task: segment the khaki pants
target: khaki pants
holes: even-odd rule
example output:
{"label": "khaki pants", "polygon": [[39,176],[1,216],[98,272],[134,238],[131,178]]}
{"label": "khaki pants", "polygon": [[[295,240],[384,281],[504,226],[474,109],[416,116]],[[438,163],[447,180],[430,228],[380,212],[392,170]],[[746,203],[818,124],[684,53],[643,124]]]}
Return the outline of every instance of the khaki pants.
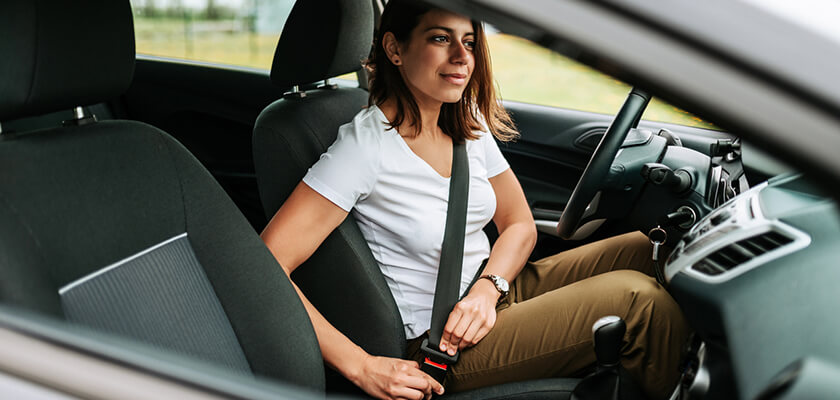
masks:
{"label": "khaki pants", "polygon": [[[622,364],[652,399],[666,398],[678,380],[678,364],[689,330],[678,306],[670,296],[652,277],[651,244],[645,236],[638,232],[613,237],[570,250],[527,264],[511,285],[510,296],[497,306],[497,321],[490,333],[475,346],[462,351],[459,362],[451,368],[446,380],[446,390],[456,392],[495,384],[539,378],[581,376],[595,365],[591,328],[594,322],[603,316],[616,315],[624,319],[627,329],[622,350]],[[418,348],[424,336],[408,341],[408,356],[420,362],[424,359]]]}

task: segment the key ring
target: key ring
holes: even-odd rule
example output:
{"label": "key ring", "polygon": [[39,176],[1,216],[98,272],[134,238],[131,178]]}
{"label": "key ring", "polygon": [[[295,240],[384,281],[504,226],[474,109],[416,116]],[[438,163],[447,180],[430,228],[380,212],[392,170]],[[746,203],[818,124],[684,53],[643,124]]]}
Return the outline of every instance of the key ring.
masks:
{"label": "key ring", "polygon": [[[649,239],[652,243],[662,244],[666,242],[667,238],[667,232],[661,226],[657,225],[657,226],[653,228],[649,231],[647,235]],[[654,238],[654,235],[661,235],[661,239]]]}
{"label": "key ring", "polygon": [[658,225],[647,233],[653,248],[652,258],[654,271],[656,280],[662,285],[666,284],[663,272],[661,269],[659,261],[659,255],[660,247],[667,239],[667,232],[660,226]]}

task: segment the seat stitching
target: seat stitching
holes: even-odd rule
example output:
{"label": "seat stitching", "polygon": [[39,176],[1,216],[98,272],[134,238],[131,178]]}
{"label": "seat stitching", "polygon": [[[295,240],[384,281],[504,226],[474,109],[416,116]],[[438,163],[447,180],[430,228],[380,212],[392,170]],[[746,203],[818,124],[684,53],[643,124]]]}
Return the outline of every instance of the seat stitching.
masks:
{"label": "seat stitching", "polygon": [[169,143],[165,139],[162,131],[155,129],[155,133],[162,144],[166,151],[169,156],[169,160],[172,165],[173,170],[175,171],[179,187],[182,209],[182,214],[184,222],[183,228],[184,232],[187,232],[188,220],[187,216],[184,191],[181,173],[175,161],[173,153]]}

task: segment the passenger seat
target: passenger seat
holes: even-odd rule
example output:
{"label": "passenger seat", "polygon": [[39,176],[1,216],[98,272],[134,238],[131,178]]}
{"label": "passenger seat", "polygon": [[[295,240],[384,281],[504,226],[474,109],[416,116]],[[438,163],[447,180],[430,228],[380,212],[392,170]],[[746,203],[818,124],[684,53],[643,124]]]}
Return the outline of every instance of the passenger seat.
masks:
{"label": "passenger seat", "polygon": [[[84,116],[43,130],[0,133],[0,301],[147,343],[169,351],[221,365],[240,374],[264,376],[323,391],[324,372],[318,344],[306,311],[280,266],[217,182],[181,144],[159,129],[139,122],[122,120],[95,121]],[[135,53],[131,8],[127,0],[50,1],[4,0],[0,4],[0,122],[99,103],[120,96],[132,81]]]}

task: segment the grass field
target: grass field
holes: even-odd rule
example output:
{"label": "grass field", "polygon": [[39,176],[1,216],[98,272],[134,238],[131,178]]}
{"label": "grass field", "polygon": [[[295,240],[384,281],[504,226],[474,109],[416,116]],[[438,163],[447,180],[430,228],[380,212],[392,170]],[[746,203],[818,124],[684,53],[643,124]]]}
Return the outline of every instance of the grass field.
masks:
{"label": "grass field", "polygon": [[[495,75],[502,99],[575,109],[613,115],[618,111],[630,88],[625,84],[569,59],[522,39],[502,34],[493,34],[488,37]],[[266,69],[270,69],[278,34],[252,34],[240,31],[243,27],[235,21],[218,21],[214,22],[198,21],[187,23],[180,19],[157,18],[153,19],[139,17],[135,19],[136,43],[138,53]],[[679,109],[654,99],[645,113],[644,119],[715,129],[713,125]],[[301,60],[289,60],[289,62],[304,62]]]}
{"label": "grass field", "polygon": [[[612,115],[616,113],[627,96],[631,87],[621,82],[568,58],[519,38],[501,34],[488,37],[495,76],[503,99],[589,111]],[[645,113],[645,119],[706,128],[717,129],[714,126],[682,110],[653,98]]]}

